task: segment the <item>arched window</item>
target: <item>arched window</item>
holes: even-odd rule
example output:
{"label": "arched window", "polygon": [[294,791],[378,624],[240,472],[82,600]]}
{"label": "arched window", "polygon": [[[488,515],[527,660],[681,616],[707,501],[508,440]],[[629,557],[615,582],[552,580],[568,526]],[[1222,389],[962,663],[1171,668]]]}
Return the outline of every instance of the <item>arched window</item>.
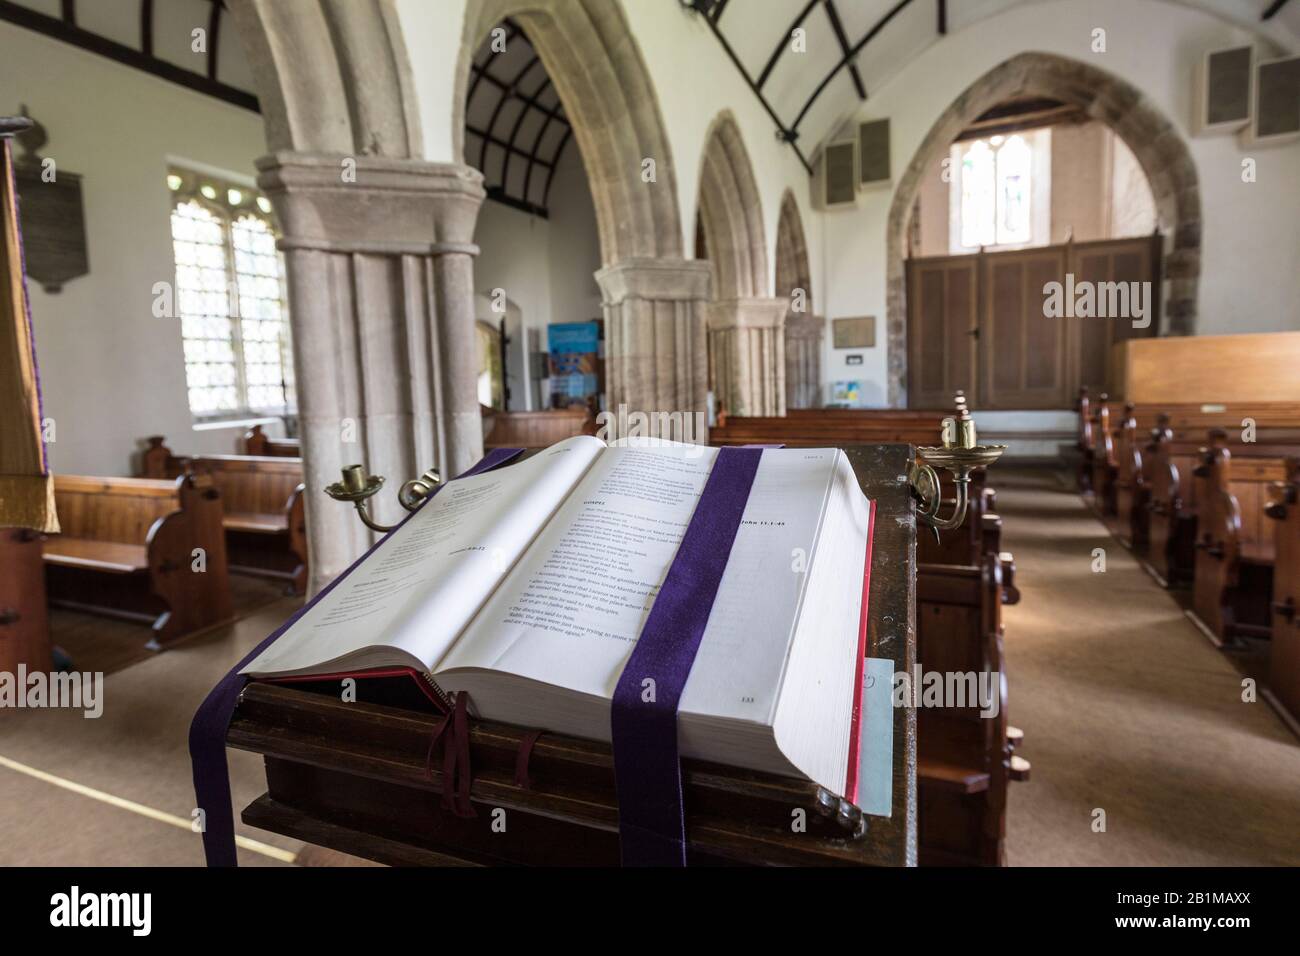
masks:
{"label": "arched window", "polygon": [[196,419],[208,420],[267,414],[282,415],[297,412],[282,261],[276,248],[270,202],[251,190],[191,172],[172,169],[167,178],[173,197],[171,228],[176,269],[175,308],[181,322],[190,410]]}
{"label": "arched window", "polygon": [[950,251],[954,253],[968,252],[986,247],[1042,244],[1048,242],[1050,225],[1050,128],[1003,136],[999,135],[959,142],[952,147],[950,166],[956,171],[952,181],[951,219],[957,219],[950,231]]}

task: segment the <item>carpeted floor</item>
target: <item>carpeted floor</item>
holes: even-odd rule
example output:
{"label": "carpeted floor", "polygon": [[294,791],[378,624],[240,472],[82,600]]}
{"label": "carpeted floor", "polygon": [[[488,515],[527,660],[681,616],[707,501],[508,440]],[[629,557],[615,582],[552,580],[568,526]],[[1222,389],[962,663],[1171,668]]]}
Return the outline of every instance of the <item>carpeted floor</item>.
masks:
{"label": "carpeted floor", "polygon": [[[50,608],[50,640],[71,660],[73,669],[81,671],[112,673],[156,655],[146,646],[153,633],[148,625],[112,619],[100,615],[62,608]],[[230,578],[234,616],[241,619],[285,596],[284,582],[242,574],[232,574]]]}
{"label": "carpeted floor", "polygon": [[[1005,610],[1010,722],[1025,730],[1024,756],[1032,762],[1032,780],[1011,785],[1008,814],[1008,862],[1012,865],[1300,865],[1300,744],[1266,702],[1243,703],[1240,672],[1186,618],[1176,597],[1162,590],[1066,487],[1064,476],[1049,470],[1018,470],[997,467],[998,512],[1004,519],[1003,548],[1014,553],[1021,603]],[[1106,572],[1092,571],[1096,548],[1105,550]],[[1093,832],[1097,809],[1105,811],[1105,832]]]}

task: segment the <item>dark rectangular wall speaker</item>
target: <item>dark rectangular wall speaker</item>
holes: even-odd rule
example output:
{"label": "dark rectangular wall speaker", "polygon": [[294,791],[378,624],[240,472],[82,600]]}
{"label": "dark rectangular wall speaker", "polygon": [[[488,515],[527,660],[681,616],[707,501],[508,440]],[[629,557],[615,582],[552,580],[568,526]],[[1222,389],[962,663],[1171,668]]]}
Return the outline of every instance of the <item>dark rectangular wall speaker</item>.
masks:
{"label": "dark rectangular wall speaker", "polygon": [[1300,138],[1300,57],[1293,56],[1259,62],[1255,79],[1254,114],[1246,139],[1250,143],[1267,144],[1292,142]]}
{"label": "dark rectangular wall speaker", "polygon": [[1254,79],[1254,50],[1250,45],[1207,51],[1198,69],[1193,128],[1198,133],[1235,131],[1244,128],[1250,122],[1252,103],[1252,86]]}
{"label": "dark rectangular wall speaker", "polygon": [[890,151],[890,120],[887,118],[863,123],[859,125],[859,184],[865,186],[888,183],[891,178]]}
{"label": "dark rectangular wall speaker", "polygon": [[827,208],[854,204],[856,198],[857,146],[855,141],[828,144],[822,152],[824,203]]}

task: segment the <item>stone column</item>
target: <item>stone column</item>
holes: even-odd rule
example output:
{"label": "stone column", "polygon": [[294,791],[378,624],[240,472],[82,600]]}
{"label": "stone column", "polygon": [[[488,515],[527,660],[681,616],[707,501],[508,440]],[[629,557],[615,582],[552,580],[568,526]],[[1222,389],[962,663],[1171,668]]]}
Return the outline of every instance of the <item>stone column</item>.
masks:
{"label": "stone column", "polygon": [[789,299],[748,297],[711,302],[708,306],[709,357],[716,404],[732,416],[783,416],[786,410],[786,367],[784,333],[785,316],[789,308]]}
{"label": "stone column", "polygon": [[821,364],[825,324],[825,317],[804,312],[788,312],[785,322],[786,408],[817,408],[822,406],[822,387]]}
{"label": "stone column", "polygon": [[338,479],[341,466],[360,462],[389,481],[374,503],[378,520],[392,523],[404,514],[394,497],[399,483],[433,465],[450,478],[482,456],[482,436],[476,389],[477,360],[472,286],[473,229],[484,194],[479,173],[463,165],[364,156],[350,157],[283,152],[259,160],[259,185],[275,205],[283,236],[279,247],[285,252],[304,463],[312,594],[346,568],[374,540],[351,508],[324,497],[322,487]]}
{"label": "stone column", "polygon": [[620,406],[649,415],[707,411],[708,374],[706,329],[703,309],[709,295],[710,267],[706,261],[658,258],[632,258],[605,267],[594,275],[602,291],[605,319],[607,408],[616,415]]}

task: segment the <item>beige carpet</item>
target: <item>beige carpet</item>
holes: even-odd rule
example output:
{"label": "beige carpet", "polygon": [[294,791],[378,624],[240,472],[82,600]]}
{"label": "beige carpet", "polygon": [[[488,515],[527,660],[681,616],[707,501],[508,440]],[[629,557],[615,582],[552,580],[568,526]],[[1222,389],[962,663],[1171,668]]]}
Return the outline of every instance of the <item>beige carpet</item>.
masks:
{"label": "beige carpet", "polygon": [[[187,828],[146,816],[146,811],[158,811],[182,822],[190,821],[194,803],[187,740],[189,722],[200,701],[223,674],[292,612],[300,599],[283,598],[231,626],[188,641],[105,677],[103,716],[86,720],[78,710],[0,710],[0,865],[200,865],[203,860],[200,837]],[[260,758],[230,750],[231,781],[236,813],[266,790]],[[237,833],[296,854],[303,844],[237,824]],[[266,854],[240,849],[240,865],[282,864]],[[68,783],[92,790],[93,796],[67,789]],[[113,798],[132,802],[132,809],[104,801]],[[49,774],[65,785],[32,775]]]}
{"label": "beige carpet", "polygon": [[[1158,587],[1053,471],[1017,471],[999,466],[995,482],[1003,525],[1003,547],[1015,554],[1021,604],[1005,609],[1010,721],[1025,731],[1024,755],[1033,763],[1031,781],[1011,785],[1008,814],[1008,862],[1012,865],[1300,865],[1300,744],[1266,702],[1244,703],[1238,669],[1186,619],[1176,598]],[[1106,573],[1092,572],[1095,548],[1105,549]],[[1094,810],[1105,810],[1106,832],[1093,832]]]}
{"label": "beige carpet", "polygon": [[[80,671],[112,673],[157,655],[146,646],[152,635],[152,629],[147,625],[112,619],[101,615],[62,608],[50,608],[49,624],[52,643],[72,661],[73,668]],[[234,616],[238,621],[285,596],[285,587],[282,581],[241,574],[231,574],[230,578]]]}

